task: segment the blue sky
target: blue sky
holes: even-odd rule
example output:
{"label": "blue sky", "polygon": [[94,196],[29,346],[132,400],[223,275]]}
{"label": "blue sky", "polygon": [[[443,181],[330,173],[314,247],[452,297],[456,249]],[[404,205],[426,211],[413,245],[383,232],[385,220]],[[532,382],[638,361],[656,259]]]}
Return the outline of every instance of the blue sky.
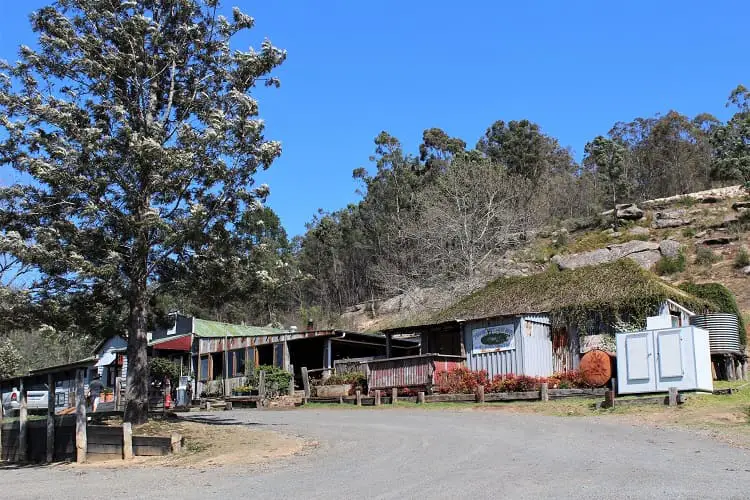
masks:
{"label": "blue sky", "polygon": [[[383,129],[400,138],[407,150],[416,153],[423,129],[437,126],[473,145],[492,121],[528,118],[580,155],[587,140],[607,132],[614,123],[673,109],[689,115],[708,111],[725,120],[731,114],[724,105],[730,90],[740,83],[750,84],[750,13],[745,2],[665,1],[602,2],[598,1],[478,2],[434,1],[301,1],[271,2],[224,0],[224,11],[238,4],[258,22],[248,38],[236,40],[238,48],[257,45],[265,36],[290,53],[279,73],[283,87],[259,92],[261,115],[266,120],[268,136],[283,142],[284,153],[271,169],[257,177],[271,186],[270,205],[280,216],[290,235],[300,234],[317,209],[334,210],[358,199],[350,172],[357,167],[368,166],[374,137]],[[34,44],[27,14],[50,1],[28,0],[24,2],[0,1],[0,58],[14,60],[19,43]]]}

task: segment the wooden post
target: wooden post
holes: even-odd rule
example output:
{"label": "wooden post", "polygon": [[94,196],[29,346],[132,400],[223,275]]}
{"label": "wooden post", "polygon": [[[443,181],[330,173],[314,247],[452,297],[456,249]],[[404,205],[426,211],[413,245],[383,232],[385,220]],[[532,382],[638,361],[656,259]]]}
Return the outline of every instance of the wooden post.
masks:
{"label": "wooden post", "polygon": [[548,384],[549,383],[542,383],[540,387],[540,400],[544,402],[549,401]]}
{"label": "wooden post", "polygon": [[225,401],[225,409],[226,411],[230,411],[233,410],[233,405],[232,401]]}
{"label": "wooden post", "polygon": [[0,399],[0,462],[2,462],[2,427],[4,416],[4,411],[2,402]]}
{"label": "wooden post", "polygon": [[258,374],[258,390],[259,398],[261,402],[266,398],[265,372],[261,369]]}
{"label": "wooden post", "polygon": [[391,358],[392,356],[392,338],[391,334],[387,333],[385,334],[386,348],[386,358]]}
{"label": "wooden post", "polygon": [[23,378],[21,378],[19,384],[19,402],[20,406],[19,415],[19,426],[18,449],[18,461],[22,462],[26,462],[27,458],[27,425],[28,419],[27,396]]}
{"label": "wooden post", "polygon": [[356,393],[356,405],[358,406],[362,406],[361,394],[361,390],[357,388]]}
{"label": "wooden post", "polygon": [[173,454],[181,452],[182,446],[182,435],[176,432],[172,432],[170,437],[171,445],[171,451]]}
{"label": "wooden post", "polygon": [[125,422],[123,425],[123,458],[126,460],[133,459],[132,433],[132,424],[129,422]]}
{"label": "wooden post", "polygon": [[475,392],[475,399],[477,403],[484,403],[485,401],[484,386],[482,385],[478,385]]}
{"label": "wooden post", "polygon": [[424,404],[425,402],[425,392],[420,391],[418,394],[417,400],[419,404]]}
{"label": "wooden post", "polygon": [[391,404],[395,405],[396,403],[397,405],[398,397],[398,389],[394,387],[393,389],[392,387],[392,397]]}
{"label": "wooden post", "polygon": [[311,396],[309,375],[307,367],[301,367],[301,373],[304,393],[305,403],[307,400]]}
{"label": "wooden post", "polygon": [[381,391],[379,390],[375,390],[374,393],[374,402],[375,406],[380,406],[381,404]]}
{"label": "wooden post", "polygon": [[678,391],[677,387],[669,387],[669,391],[668,402],[669,406],[677,406],[678,402]]}
{"label": "wooden post", "polygon": [[46,449],[46,459],[47,463],[51,463],[54,457],[55,441],[55,385],[54,376],[50,373],[47,378],[48,390],[48,403],[47,426]]}
{"label": "wooden post", "polygon": [[291,377],[289,383],[288,390],[289,396],[294,396],[295,390],[294,369],[294,367],[291,363],[289,366]]}
{"label": "wooden post", "polygon": [[607,390],[605,393],[605,406],[609,408],[614,408],[615,404],[615,392],[612,390]]}
{"label": "wooden post", "polygon": [[84,377],[85,369],[78,369],[76,373],[76,462],[81,463],[86,462],[87,448],[87,429],[86,402],[84,384]]}

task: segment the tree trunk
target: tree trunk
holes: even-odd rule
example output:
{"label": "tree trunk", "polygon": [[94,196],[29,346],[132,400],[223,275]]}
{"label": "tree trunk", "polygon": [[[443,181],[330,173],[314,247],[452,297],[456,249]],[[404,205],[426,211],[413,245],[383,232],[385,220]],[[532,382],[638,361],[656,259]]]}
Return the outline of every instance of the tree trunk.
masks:
{"label": "tree trunk", "polygon": [[124,421],[134,424],[141,424],[146,422],[148,418],[148,382],[149,378],[147,356],[147,307],[146,286],[145,279],[142,284],[134,283],[131,292],[129,317],[128,322],[128,363],[126,397],[126,403],[124,417]]}

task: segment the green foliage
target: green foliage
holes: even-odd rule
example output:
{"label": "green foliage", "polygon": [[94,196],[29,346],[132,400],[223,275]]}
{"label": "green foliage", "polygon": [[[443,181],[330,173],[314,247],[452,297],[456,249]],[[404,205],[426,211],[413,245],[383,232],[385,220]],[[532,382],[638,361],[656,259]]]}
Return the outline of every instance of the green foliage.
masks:
{"label": "green foliage", "polygon": [[601,231],[595,231],[586,234],[568,246],[568,251],[571,253],[577,253],[590,251],[598,249],[604,248],[613,242],[611,235]]}
{"label": "green foliage", "polygon": [[160,382],[168,378],[174,385],[180,377],[180,365],[177,363],[164,358],[154,357],[149,360],[148,366],[150,375],[153,380]]}
{"label": "green foliage", "polygon": [[246,385],[256,389],[259,388],[259,375],[262,370],[265,374],[265,387],[266,395],[271,398],[276,397],[283,393],[287,393],[292,374],[278,367],[267,365],[263,365],[255,368],[253,372],[247,376]]}
{"label": "green foliage", "polygon": [[[720,283],[705,283],[699,284],[687,282],[679,286],[681,289],[694,296],[701,298],[712,305],[711,312],[717,312],[728,313],[737,315],[739,323],[739,333],[741,344],[746,346],[746,326],[745,319],[739,308],[734,295],[728,288]],[[695,309],[696,312],[702,312],[702,309]]]}
{"label": "green foliage", "polygon": [[0,379],[10,378],[12,376],[19,374],[22,360],[21,356],[10,341],[9,339],[2,339],[0,342]]}
{"label": "green foliage", "polygon": [[324,385],[335,385],[350,384],[354,386],[354,390],[358,389],[367,394],[367,378],[365,374],[360,372],[348,372],[341,374],[332,374],[324,383]]}
{"label": "green foliage", "polygon": [[685,271],[687,259],[683,251],[681,249],[675,257],[662,256],[655,266],[655,272],[660,275],[669,275]]}
{"label": "green foliage", "polygon": [[721,256],[718,255],[713,251],[709,248],[701,246],[697,248],[695,258],[695,262],[696,264],[708,267],[715,263],[719,262],[721,260]]}
{"label": "green foliage", "polygon": [[750,253],[746,247],[742,246],[738,251],[735,256],[733,263],[735,268],[743,268],[750,265]]}

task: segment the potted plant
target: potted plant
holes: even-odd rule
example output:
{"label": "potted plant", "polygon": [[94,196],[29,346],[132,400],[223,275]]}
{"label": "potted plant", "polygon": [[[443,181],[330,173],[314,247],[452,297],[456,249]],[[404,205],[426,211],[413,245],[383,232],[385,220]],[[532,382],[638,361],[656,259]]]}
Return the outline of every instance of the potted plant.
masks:
{"label": "potted plant", "polygon": [[102,401],[105,402],[110,402],[114,401],[114,393],[112,388],[104,388],[102,392]]}
{"label": "potted plant", "polygon": [[251,388],[248,386],[244,385],[242,386],[238,386],[232,389],[232,394],[235,396],[249,396],[251,393]]}

